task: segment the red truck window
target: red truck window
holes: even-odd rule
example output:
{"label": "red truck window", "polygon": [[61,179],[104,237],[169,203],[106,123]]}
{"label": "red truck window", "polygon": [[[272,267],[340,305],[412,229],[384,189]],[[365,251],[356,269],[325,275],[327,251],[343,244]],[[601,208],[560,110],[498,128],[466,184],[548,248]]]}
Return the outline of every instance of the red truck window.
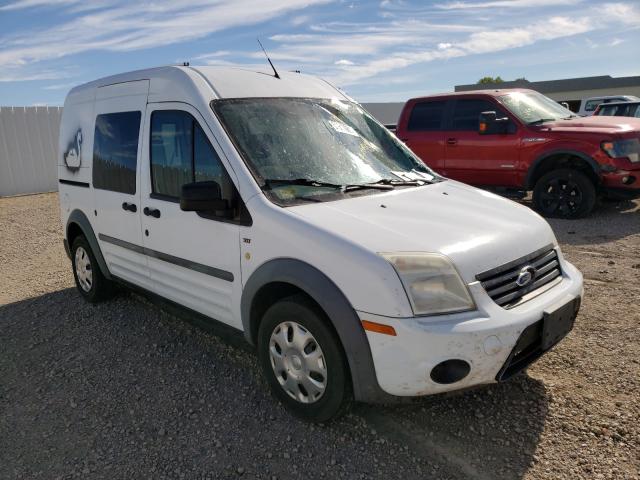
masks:
{"label": "red truck window", "polygon": [[408,131],[433,131],[441,129],[443,120],[446,101],[434,101],[430,102],[416,103],[410,115],[408,126]]}
{"label": "red truck window", "polygon": [[453,113],[452,126],[452,130],[465,131],[477,131],[479,127],[479,117],[482,112],[487,111],[496,111],[499,117],[501,113],[495,104],[489,101],[481,99],[465,99],[461,100],[457,100],[455,106]]}

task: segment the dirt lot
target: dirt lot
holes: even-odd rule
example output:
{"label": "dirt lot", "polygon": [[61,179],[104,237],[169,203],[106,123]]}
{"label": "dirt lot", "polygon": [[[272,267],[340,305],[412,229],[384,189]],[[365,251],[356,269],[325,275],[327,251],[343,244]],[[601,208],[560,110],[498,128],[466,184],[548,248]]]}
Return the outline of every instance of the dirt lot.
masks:
{"label": "dirt lot", "polygon": [[586,279],[584,304],[573,332],[558,347],[513,381],[447,397],[428,398],[409,405],[384,407],[357,405],[347,417],[328,425],[312,426],[292,418],[271,398],[251,352],[228,337],[223,340],[176,317],[136,295],[124,293],[108,303],[94,306],[84,303],[74,289],[69,261],[64,255],[56,194],[0,199],[0,478],[213,478],[242,476],[248,478],[324,478],[623,479],[640,477],[640,203],[605,204],[588,220],[551,222],[567,258],[581,269]]}

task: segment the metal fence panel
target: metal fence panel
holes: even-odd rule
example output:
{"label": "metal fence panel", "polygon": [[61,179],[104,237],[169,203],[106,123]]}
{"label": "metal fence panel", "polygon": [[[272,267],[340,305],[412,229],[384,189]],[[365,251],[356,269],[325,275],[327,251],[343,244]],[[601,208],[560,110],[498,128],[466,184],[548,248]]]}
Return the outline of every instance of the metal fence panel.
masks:
{"label": "metal fence panel", "polygon": [[62,107],[0,107],[0,196],[5,196],[53,191],[57,190],[57,169],[58,135],[62,111]]}

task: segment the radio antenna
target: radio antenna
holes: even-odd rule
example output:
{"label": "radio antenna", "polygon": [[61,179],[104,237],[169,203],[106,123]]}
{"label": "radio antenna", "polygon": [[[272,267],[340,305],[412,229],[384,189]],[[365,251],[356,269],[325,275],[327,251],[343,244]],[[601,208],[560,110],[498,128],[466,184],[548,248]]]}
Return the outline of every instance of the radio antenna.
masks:
{"label": "radio antenna", "polygon": [[278,73],[268,55],[259,38],[257,38],[257,40],[265,55],[265,56],[274,72],[274,76],[275,78],[280,79],[280,77]]}

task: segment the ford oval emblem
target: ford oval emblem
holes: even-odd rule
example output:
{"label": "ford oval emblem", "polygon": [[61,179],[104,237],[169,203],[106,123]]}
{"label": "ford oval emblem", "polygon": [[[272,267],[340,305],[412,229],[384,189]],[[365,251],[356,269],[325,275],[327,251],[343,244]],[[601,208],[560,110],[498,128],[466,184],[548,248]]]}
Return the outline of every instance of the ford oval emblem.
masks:
{"label": "ford oval emblem", "polygon": [[520,287],[524,287],[530,284],[534,277],[536,270],[533,266],[524,266],[521,270],[516,280],[516,284]]}

